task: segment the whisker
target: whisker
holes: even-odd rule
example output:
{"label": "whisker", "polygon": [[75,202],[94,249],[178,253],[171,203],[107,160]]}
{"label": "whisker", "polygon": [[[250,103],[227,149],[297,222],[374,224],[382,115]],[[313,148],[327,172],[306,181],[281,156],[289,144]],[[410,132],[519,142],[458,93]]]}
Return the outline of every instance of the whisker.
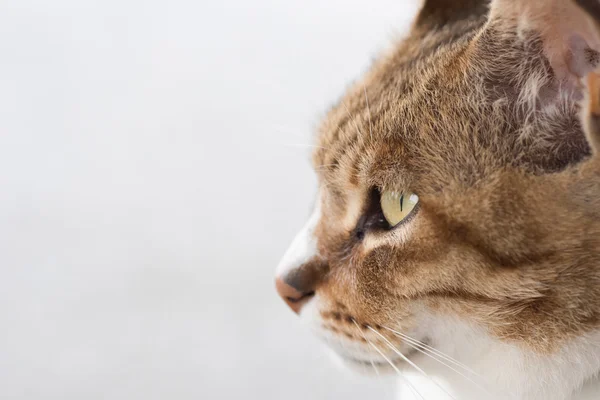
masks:
{"label": "whisker", "polygon": [[[359,327],[356,322],[356,321],[353,320],[353,321],[357,328],[359,332],[366,342],[370,342],[369,341],[366,337],[363,332]],[[378,376],[380,376],[379,371],[375,365],[374,361],[370,359],[370,363]]]}
{"label": "whisker", "polygon": [[296,136],[299,138],[305,139],[310,138],[309,130],[300,129],[289,126],[287,126],[276,124],[274,124],[269,127],[265,128],[267,129],[271,129],[279,133],[283,134]]}
{"label": "whisker", "polygon": [[314,169],[316,170],[320,170],[324,169],[338,165],[339,164],[323,164],[325,165],[320,165],[315,167]]}
{"label": "whisker", "polygon": [[[446,354],[430,346],[407,335],[384,326],[381,326],[397,335],[403,339],[412,347],[424,354],[444,365],[476,386],[487,394],[491,395],[490,391],[485,386],[481,386],[487,384],[487,380],[482,376],[465,365]],[[478,378],[483,382],[479,384],[464,374],[435,357],[437,356],[453,364]],[[508,390],[509,397],[514,398],[515,394]]]}
{"label": "whisker", "polygon": [[[421,394],[414,386],[395,365],[389,358],[385,356],[382,351],[363,334],[363,336],[369,345],[373,347],[390,365],[401,378],[403,380],[407,383],[412,392],[417,395],[420,399],[425,400],[425,399]],[[360,328],[356,321],[353,318],[352,321],[360,331]]]}
{"label": "whisker", "polygon": [[384,329],[386,329],[400,337],[408,341],[411,341],[419,346],[424,348],[428,350],[432,353],[436,355],[457,366],[462,368],[468,372],[482,379],[484,379],[483,377],[462,363],[456,360],[450,356],[422,342],[407,335],[387,327],[383,326]]}
{"label": "whisker", "polygon": [[321,146],[316,145],[304,144],[286,143],[282,143],[283,146],[290,147],[302,147],[319,148],[321,149],[330,150],[329,148]]}
{"label": "whisker", "polygon": [[369,120],[369,125],[370,137],[372,141],[372,120],[369,102],[367,93],[366,88],[363,83],[363,88],[365,96],[366,103],[368,112]]}
{"label": "whisker", "polygon": [[454,396],[453,396],[444,388],[437,382],[433,379],[422,369],[409,359],[392,344],[386,337],[370,326],[367,326],[367,328],[382,338],[390,348],[406,362],[425,377],[433,383],[451,398],[456,400]]}
{"label": "whisker", "polygon": [[441,360],[437,358],[433,355],[422,349],[417,345],[412,343],[405,339],[406,343],[415,350],[423,354],[441,364],[448,368],[474,385],[478,388],[487,393],[485,394],[492,395],[487,389],[464,374],[450,365]]}
{"label": "whisker", "polygon": [[370,363],[371,365],[375,371],[377,376],[380,377],[380,374],[378,369],[375,364],[373,360],[370,360]]}
{"label": "whisker", "polygon": [[399,336],[409,342],[411,342],[418,346],[427,350],[431,353],[455,365],[464,369],[468,372],[474,375],[479,376],[476,372],[472,371],[469,367],[440,351],[434,348],[407,335],[398,332],[394,332]]}

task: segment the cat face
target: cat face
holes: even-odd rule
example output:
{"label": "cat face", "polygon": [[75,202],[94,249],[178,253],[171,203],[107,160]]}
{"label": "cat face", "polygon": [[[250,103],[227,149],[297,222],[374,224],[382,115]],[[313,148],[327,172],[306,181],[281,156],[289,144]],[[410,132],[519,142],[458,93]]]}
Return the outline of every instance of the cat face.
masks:
{"label": "cat face", "polygon": [[320,183],[314,212],[280,263],[277,273],[277,287],[284,300],[351,366],[381,370],[412,366],[431,344],[464,362],[488,362],[486,355],[505,359],[508,370],[529,356],[559,374],[568,344],[598,331],[600,312],[600,275],[597,271],[597,225],[595,175],[583,160],[591,154],[579,117],[579,102],[585,93],[581,78],[594,69],[600,57],[595,23],[576,3],[555,0],[513,2],[506,0],[464,2],[426,1],[408,38],[386,56],[333,107],[320,127],[313,162]]}

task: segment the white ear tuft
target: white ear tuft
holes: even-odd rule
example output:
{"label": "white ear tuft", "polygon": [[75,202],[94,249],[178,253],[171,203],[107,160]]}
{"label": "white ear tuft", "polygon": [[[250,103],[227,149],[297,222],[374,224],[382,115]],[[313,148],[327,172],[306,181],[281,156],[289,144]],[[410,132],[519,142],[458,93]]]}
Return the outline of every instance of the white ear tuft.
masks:
{"label": "white ear tuft", "polygon": [[521,0],[493,0],[491,4],[489,23],[504,30],[512,30],[521,36],[523,32],[534,35],[542,40],[544,54],[553,69],[555,75],[558,80],[573,87],[577,86],[579,80],[595,69],[600,61],[600,37],[597,25],[587,10],[577,4],[594,2],[594,7],[598,6],[598,0]]}

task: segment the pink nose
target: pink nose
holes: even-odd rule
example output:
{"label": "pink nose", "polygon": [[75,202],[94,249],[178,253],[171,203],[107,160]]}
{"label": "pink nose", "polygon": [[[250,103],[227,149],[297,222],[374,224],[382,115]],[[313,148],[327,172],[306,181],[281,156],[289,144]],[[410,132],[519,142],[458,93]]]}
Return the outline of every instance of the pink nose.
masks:
{"label": "pink nose", "polygon": [[277,278],[275,283],[277,291],[280,296],[286,303],[295,313],[299,313],[302,308],[314,295],[314,291],[302,291],[285,282],[285,280],[281,278]]}

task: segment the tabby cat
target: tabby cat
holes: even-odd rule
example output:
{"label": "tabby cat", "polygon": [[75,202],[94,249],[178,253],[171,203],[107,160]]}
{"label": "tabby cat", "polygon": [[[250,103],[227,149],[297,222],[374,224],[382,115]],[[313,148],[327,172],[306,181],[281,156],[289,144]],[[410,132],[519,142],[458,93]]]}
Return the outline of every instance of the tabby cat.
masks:
{"label": "tabby cat", "polygon": [[600,85],[595,71],[600,59],[600,3],[596,0],[426,0],[406,38],[378,60],[364,78],[354,84],[327,115],[318,132],[313,161],[320,185],[314,212],[285,255],[277,270],[276,284],[279,294],[346,364],[359,370],[398,373],[401,399],[600,399],[600,383],[595,379],[600,369],[600,157]]}

